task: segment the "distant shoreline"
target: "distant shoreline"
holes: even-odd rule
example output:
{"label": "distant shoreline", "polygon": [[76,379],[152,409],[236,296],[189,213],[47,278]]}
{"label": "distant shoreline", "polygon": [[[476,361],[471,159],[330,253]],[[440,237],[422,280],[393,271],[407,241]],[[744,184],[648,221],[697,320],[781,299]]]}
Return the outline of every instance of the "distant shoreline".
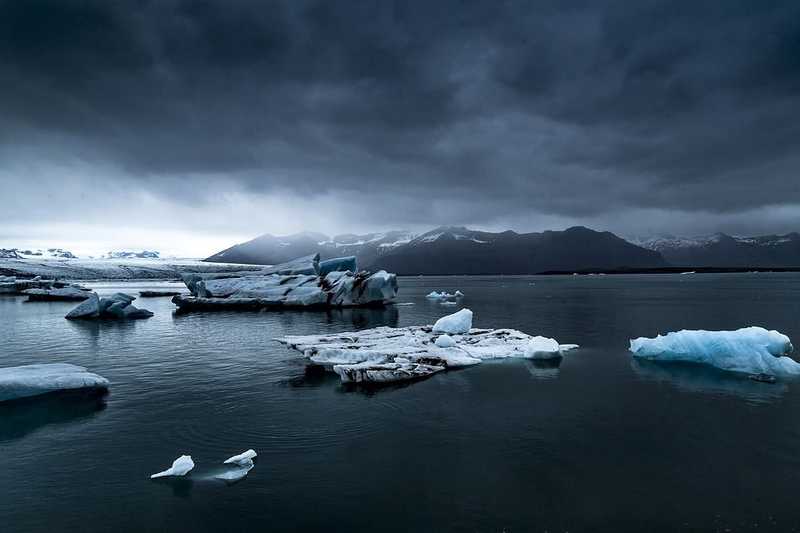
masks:
{"label": "distant shoreline", "polygon": [[660,267],[654,268],[608,269],[555,270],[532,273],[510,273],[506,274],[498,273],[472,273],[468,274],[458,273],[434,274],[398,274],[398,277],[434,277],[457,276],[465,277],[470,276],[489,276],[506,277],[576,275],[612,275],[635,274],[697,274],[720,273],[773,273],[800,272],[800,267],[678,267]]}

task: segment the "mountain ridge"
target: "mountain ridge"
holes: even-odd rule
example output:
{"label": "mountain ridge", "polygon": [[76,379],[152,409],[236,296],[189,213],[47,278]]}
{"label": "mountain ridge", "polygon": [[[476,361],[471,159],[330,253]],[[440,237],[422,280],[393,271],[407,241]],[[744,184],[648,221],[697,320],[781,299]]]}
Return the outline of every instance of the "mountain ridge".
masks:
{"label": "mountain ridge", "polygon": [[274,264],[319,251],[323,258],[348,255],[355,255],[358,259],[360,267],[370,269],[382,268],[402,275],[425,274],[532,274],[553,270],[567,270],[629,268],[654,268],[668,265],[659,253],[639,247],[609,232],[599,232],[579,225],[562,231],[549,230],[544,232],[518,233],[511,230],[496,232],[472,230],[462,226],[442,226],[417,235],[403,230],[361,235],[345,234],[330,238],[321,234],[305,232],[281,237],[265,234],[254,239],[231,247],[209,257],[205,261],[263,264]]}

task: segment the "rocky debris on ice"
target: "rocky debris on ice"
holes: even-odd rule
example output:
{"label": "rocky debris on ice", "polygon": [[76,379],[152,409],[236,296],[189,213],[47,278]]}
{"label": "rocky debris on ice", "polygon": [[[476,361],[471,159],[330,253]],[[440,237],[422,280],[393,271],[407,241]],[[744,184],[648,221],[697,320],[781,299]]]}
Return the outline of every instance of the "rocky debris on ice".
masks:
{"label": "rocky debris on ice", "polygon": [[95,293],[91,293],[91,296],[69,312],[65,317],[69,319],[141,319],[153,317],[153,313],[148,310],[135,307],[131,304],[135,297],[122,293],[116,293],[111,296],[101,298]]}
{"label": "rocky debris on ice", "polygon": [[[318,254],[287,263],[284,267],[275,267],[278,272],[265,274],[251,274],[235,277],[230,275],[220,276],[197,275],[185,276],[184,280],[192,296],[178,295],[171,300],[183,311],[226,309],[255,309],[277,307],[347,307],[391,304],[397,293],[397,277],[382,270],[374,273],[336,269],[355,267],[355,257],[331,259],[320,263]],[[305,273],[311,268],[313,273]]]}
{"label": "rocky debris on ice", "polygon": [[28,297],[28,301],[81,301],[91,297],[92,293],[90,290],[82,288],[78,286],[69,286],[61,288],[52,288],[46,289],[40,288],[28,289],[22,292]]}
{"label": "rocky debris on ice", "polygon": [[56,392],[77,390],[106,391],[110,383],[106,378],[89,372],[83,367],[62,363],[54,363],[52,364],[35,364],[12,367],[0,368],[0,402]]}
{"label": "rocky debris on ice", "polygon": [[290,336],[275,339],[279,342],[302,353],[313,364],[322,366],[338,374],[344,383],[385,383],[420,379],[447,369],[476,365],[486,359],[518,357],[531,359],[556,358],[574,345],[559,345],[555,340],[531,336],[513,329],[471,329],[472,313],[468,308],[436,321],[446,324],[451,331],[437,331],[434,326],[417,326],[401,328],[380,327],[361,331],[328,335]]}
{"label": "rocky debris on ice", "polygon": [[173,462],[171,467],[163,471],[151,475],[150,478],[152,479],[175,476],[184,476],[194,468],[195,464],[193,461],[191,456],[187,455],[182,455]]}
{"label": "rocky debris on ice", "polygon": [[642,337],[630,340],[630,350],[635,357],[657,361],[674,361],[707,364],[723,370],[742,373],[787,376],[800,374],[800,364],[787,356],[793,349],[789,337],[775,330],[769,331],[760,327],[747,327],[732,331],[682,330],[651,338]]}

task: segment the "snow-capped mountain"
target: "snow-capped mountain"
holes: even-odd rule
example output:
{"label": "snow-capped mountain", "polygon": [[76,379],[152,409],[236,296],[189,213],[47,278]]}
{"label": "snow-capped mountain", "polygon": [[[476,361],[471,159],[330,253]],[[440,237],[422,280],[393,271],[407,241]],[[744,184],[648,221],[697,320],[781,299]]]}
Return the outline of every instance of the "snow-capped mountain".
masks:
{"label": "snow-capped mountain", "polygon": [[15,259],[76,259],[77,256],[66,250],[59,248],[37,249],[29,249],[12,248],[8,249],[0,249],[0,258]]}
{"label": "snow-capped mountain", "polygon": [[661,253],[668,262],[677,266],[722,267],[793,267],[800,266],[800,234],[770,235],[750,237],[728,235],[721,232],[712,235],[688,238],[669,236],[633,240],[640,246]]}
{"label": "snow-capped mountain", "polygon": [[323,258],[355,254],[361,268],[375,269],[382,268],[401,274],[527,274],[553,270],[564,270],[630,268],[648,268],[666,265],[659,253],[638,247],[608,232],[597,232],[580,226],[566,230],[522,234],[511,231],[497,233],[478,231],[462,227],[445,226],[417,235],[404,231],[395,231],[362,235],[341,235],[330,238],[319,234],[303,233],[282,237],[265,235],[227,249],[210,257],[206,261],[263,264],[274,264],[307,254],[319,252]]}

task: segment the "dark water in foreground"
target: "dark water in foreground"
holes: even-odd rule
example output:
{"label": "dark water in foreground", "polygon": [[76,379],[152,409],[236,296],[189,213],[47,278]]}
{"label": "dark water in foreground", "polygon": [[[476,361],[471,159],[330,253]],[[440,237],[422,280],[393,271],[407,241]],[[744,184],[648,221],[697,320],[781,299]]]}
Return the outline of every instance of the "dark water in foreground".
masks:
{"label": "dark water in foreground", "polygon": [[[131,323],[80,323],[62,319],[73,303],[23,303],[22,298],[0,298],[0,366],[45,362],[73,362],[108,377],[114,384],[104,403],[85,399],[36,402],[0,409],[0,531],[671,531],[675,530],[788,531],[800,528],[797,488],[800,481],[800,382],[760,384],[698,367],[643,365],[632,362],[626,350],[628,338],[683,328],[730,329],[753,324],[778,329],[800,342],[800,274],[729,274],[569,277],[403,278],[400,301],[416,305],[361,311],[173,315],[169,298],[137,300],[156,317]],[[335,376],[307,374],[297,356],[271,340],[275,336],[428,323],[456,309],[428,302],[423,296],[431,290],[463,290],[478,327],[511,327],[581,345],[557,367],[541,367],[522,360],[490,362],[409,385],[370,392],[343,390]],[[251,447],[259,452],[256,466],[244,481],[231,486],[203,479],[222,459]],[[178,482],[153,482],[148,475],[166,467],[181,453],[191,454],[198,466],[189,478]],[[95,285],[101,293],[171,286],[152,282]]]}

